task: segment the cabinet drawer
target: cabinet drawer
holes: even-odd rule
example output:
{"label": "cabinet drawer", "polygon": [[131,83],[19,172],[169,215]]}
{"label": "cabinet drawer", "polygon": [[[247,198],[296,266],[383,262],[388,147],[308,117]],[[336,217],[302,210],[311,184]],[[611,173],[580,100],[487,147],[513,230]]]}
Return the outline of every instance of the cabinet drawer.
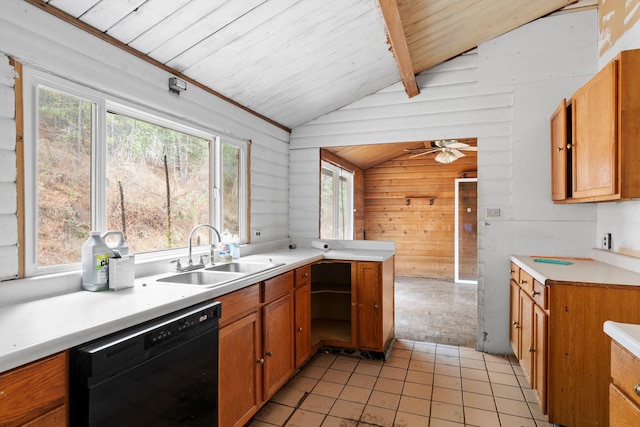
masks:
{"label": "cabinet drawer", "polygon": [[[614,341],[612,341],[611,348],[611,377],[612,383],[618,387],[631,401],[640,406],[640,360],[636,359],[633,355]],[[636,393],[636,386],[638,390]]]}
{"label": "cabinet drawer", "polygon": [[530,274],[525,271],[526,270],[521,269],[520,272],[519,280],[518,282],[520,286],[527,294],[532,295],[533,287],[533,282],[534,280]]}
{"label": "cabinet drawer", "polygon": [[2,414],[2,422],[11,425],[20,425],[46,415],[46,413],[61,407],[65,408],[60,412],[66,417],[62,420],[66,422],[67,382],[67,358],[66,353],[60,353],[15,369],[0,375],[0,414]]}
{"label": "cabinet drawer", "polygon": [[636,404],[628,399],[626,395],[618,389],[615,385],[611,384],[609,388],[610,406],[610,417],[609,421],[611,426],[636,426],[640,425],[640,410]]}
{"label": "cabinet drawer", "polygon": [[511,277],[515,282],[519,284],[520,282],[520,269],[515,263],[511,262],[510,273]]}
{"label": "cabinet drawer", "polygon": [[548,299],[546,286],[537,280],[533,279],[533,286],[532,297],[535,302],[541,307],[546,310],[548,309]]}
{"label": "cabinet drawer", "polygon": [[310,283],[310,277],[311,269],[310,265],[306,265],[295,270],[295,287],[298,288]]}
{"label": "cabinet drawer", "polygon": [[294,285],[294,271],[290,271],[288,272],[267,280],[263,282],[264,289],[262,302],[270,302],[288,293],[293,291]]}
{"label": "cabinet drawer", "polygon": [[219,297],[215,300],[222,303],[221,317],[219,321],[220,327],[222,327],[231,323],[252,311],[256,311],[259,304],[259,284],[255,284],[247,287]]}

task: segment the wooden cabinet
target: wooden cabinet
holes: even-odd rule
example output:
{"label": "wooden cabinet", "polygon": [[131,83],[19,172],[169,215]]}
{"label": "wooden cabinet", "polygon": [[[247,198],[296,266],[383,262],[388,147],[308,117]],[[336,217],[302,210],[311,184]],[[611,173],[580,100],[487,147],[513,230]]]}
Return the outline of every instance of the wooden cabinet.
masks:
{"label": "wooden cabinet", "polygon": [[[622,52],[573,95],[570,108],[564,110],[571,112],[569,121],[561,105],[551,118],[552,182],[552,199],[557,202],[584,202],[617,200],[640,197],[640,177],[636,172],[636,165],[640,159],[640,146],[636,143],[640,136],[640,82],[636,77],[640,71],[640,49]],[[566,140],[564,126],[570,127],[571,141]],[[570,169],[563,169],[563,162],[570,161]]]}
{"label": "wooden cabinet", "polygon": [[357,340],[359,348],[364,349],[380,350],[382,343],[382,333],[381,329],[382,321],[382,292],[380,276],[380,263],[368,262],[359,262],[356,264],[357,272],[357,295],[356,295],[358,315]]}
{"label": "wooden cabinet", "polygon": [[609,387],[610,409],[610,426],[636,426],[640,425],[640,360],[621,346],[616,341],[612,341],[611,346],[611,383]]}
{"label": "wooden cabinet", "polygon": [[258,314],[260,285],[256,284],[217,298],[222,304],[222,316],[220,320],[219,345],[219,419],[218,425],[222,427],[241,426],[248,422],[257,411],[262,401],[262,349],[261,338],[262,334],[260,318]]}
{"label": "wooden cabinet", "polygon": [[294,270],[217,298],[222,304],[222,316],[220,320],[219,359],[219,425],[227,427],[232,426],[244,426],[258,410],[294,374]]}
{"label": "wooden cabinet", "polygon": [[548,306],[546,297],[547,293],[546,286],[533,278],[530,274],[511,262],[510,299],[510,340],[511,346],[522,367],[525,376],[535,394],[543,414],[546,414],[547,366],[547,310]]}
{"label": "wooden cabinet", "polygon": [[[537,280],[535,270],[511,264],[511,315],[510,321],[512,346],[520,351],[514,350],[539,403],[542,413],[546,414],[550,423],[565,426],[609,426],[609,369],[611,357],[610,340],[603,330],[604,321],[611,320],[626,323],[640,323],[640,286],[573,282],[564,279],[557,281],[547,278],[544,283]],[[518,304],[514,303],[514,293],[518,293]],[[519,322],[519,328],[514,328],[513,321]],[[516,284],[514,277],[520,277],[520,282]]]}
{"label": "wooden cabinet", "polygon": [[573,99],[573,133],[574,137],[572,147],[574,167],[572,177],[572,190],[574,198],[585,198],[601,196],[611,196],[617,193],[617,182],[616,178],[617,164],[617,61],[612,61],[584,86],[575,93]]}
{"label": "wooden cabinet", "polygon": [[295,310],[294,321],[295,345],[295,369],[299,368],[311,355],[311,304],[310,267],[308,265],[295,270],[294,312]]}
{"label": "wooden cabinet", "polygon": [[562,99],[561,103],[551,117],[550,121],[551,135],[551,182],[552,184],[551,193],[553,201],[563,201],[572,196],[570,185],[571,181],[571,126],[569,126],[571,119],[571,105],[568,106],[566,99]]}
{"label": "wooden cabinet", "polygon": [[268,400],[294,373],[294,353],[293,300],[292,293],[288,294],[276,300],[267,304],[263,307],[264,367],[264,400]]}
{"label": "wooden cabinet", "polygon": [[394,258],[392,257],[382,262],[356,261],[322,262],[312,266],[312,344],[354,348],[385,354],[389,348],[394,336]]}
{"label": "wooden cabinet", "polygon": [[43,425],[55,427],[68,425],[68,387],[67,352],[62,352],[4,373],[0,375],[0,425],[7,426],[30,426]]}

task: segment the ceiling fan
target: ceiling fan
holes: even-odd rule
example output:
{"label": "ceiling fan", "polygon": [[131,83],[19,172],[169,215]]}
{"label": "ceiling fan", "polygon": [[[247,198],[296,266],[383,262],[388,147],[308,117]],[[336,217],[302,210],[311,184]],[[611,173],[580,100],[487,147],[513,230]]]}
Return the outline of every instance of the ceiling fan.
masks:
{"label": "ceiling fan", "polygon": [[414,154],[408,158],[412,158],[438,152],[434,159],[438,162],[445,164],[449,164],[458,159],[465,156],[462,150],[469,151],[477,151],[477,147],[455,140],[438,140],[430,142],[430,147],[415,149],[406,149],[404,150]]}

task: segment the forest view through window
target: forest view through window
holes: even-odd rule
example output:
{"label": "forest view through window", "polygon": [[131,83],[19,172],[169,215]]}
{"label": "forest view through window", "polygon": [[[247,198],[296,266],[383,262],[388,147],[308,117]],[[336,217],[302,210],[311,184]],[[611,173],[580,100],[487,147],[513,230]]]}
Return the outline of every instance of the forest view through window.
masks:
{"label": "forest view through window", "polygon": [[321,174],[321,206],[320,219],[321,223],[320,232],[320,237],[327,239],[343,239],[348,240],[353,239],[353,173],[323,160]]}
{"label": "forest view through window", "polygon": [[[81,247],[91,230],[122,230],[132,253],[139,253],[186,247],[190,232],[196,224],[207,223],[242,236],[242,197],[247,197],[243,188],[243,158],[246,154],[246,147],[224,142],[215,136],[199,136],[107,109],[104,103],[43,86],[36,86],[36,119],[35,128],[37,132],[35,174],[35,236],[36,268],[79,262],[81,258]],[[194,246],[208,243],[209,239],[200,239],[207,234],[205,230],[194,241]],[[103,136],[98,125],[101,114],[104,119]]]}

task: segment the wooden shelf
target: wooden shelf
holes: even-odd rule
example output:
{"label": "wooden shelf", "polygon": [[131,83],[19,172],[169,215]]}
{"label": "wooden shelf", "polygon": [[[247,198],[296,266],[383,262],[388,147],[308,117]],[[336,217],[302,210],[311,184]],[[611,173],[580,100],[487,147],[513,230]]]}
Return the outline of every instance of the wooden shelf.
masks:
{"label": "wooden shelf", "polygon": [[351,341],[351,322],[349,321],[332,319],[316,318],[318,319],[312,319],[312,345],[314,345],[321,341],[336,341],[350,343]]}
{"label": "wooden shelf", "polygon": [[349,283],[340,284],[334,283],[318,282],[320,283],[311,283],[311,294],[318,293],[326,293],[326,292],[330,293],[351,294],[351,284]]}

